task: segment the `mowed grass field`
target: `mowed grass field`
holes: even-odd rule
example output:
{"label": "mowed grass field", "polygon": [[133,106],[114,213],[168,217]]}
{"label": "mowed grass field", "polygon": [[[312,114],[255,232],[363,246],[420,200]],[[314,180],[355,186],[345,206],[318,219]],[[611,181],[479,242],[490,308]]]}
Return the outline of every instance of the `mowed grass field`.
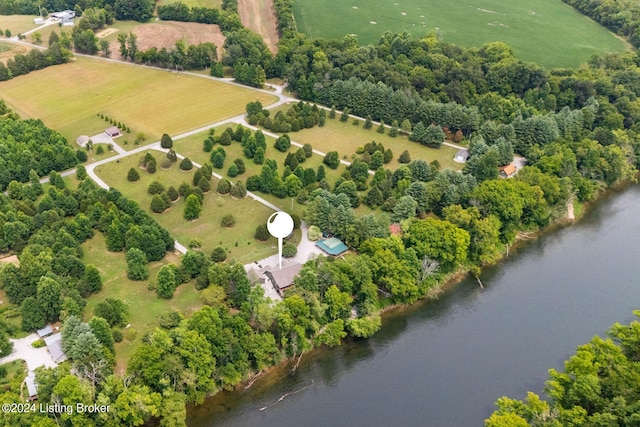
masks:
{"label": "mowed grass field", "polygon": [[[147,188],[152,181],[157,180],[167,188],[172,185],[177,189],[183,181],[191,185],[196,168],[189,172],[181,171],[176,163],[169,170],[162,170],[159,166],[156,174],[149,174],[139,168],[140,180],[136,182],[129,182],[126,178],[128,170],[132,167],[138,168],[138,160],[143,155],[139,154],[122,159],[117,163],[112,162],[98,167],[94,170],[106,183],[122,192],[126,196],[134,200],[144,209],[151,214],[158,223],[170,232],[173,237],[186,246],[193,237],[202,240],[202,250],[209,254],[217,245],[227,249],[228,259],[234,258],[244,264],[269,256],[277,252],[277,240],[272,238],[266,242],[259,242],[253,238],[257,226],[267,221],[273,210],[262,204],[247,197],[240,200],[234,199],[229,195],[221,196],[216,193],[218,181],[213,177],[210,182],[212,190],[205,195],[202,212],[196,221],[188,221],[183,218],[184,199],[180,198],[169,210],[160,214],[152,213],[150,207],[152,196],[147,193]],[[236,220],[236,225],[230,228],[220,226],[222,217],[227,214],[232,214]],[[159,163],[164,156],[164,152],[152,151]]]}
{"label": "mowed grass field", "polygon": [[444,41],[470,47],[479,47],[490,41],[502,41],[512,46],[518,58],[536,62],[547,67],[575,67],[595,54],[600,54],[625,51],[627,45],[606,29],[559,0],[456,0],[352,0],[344,2],[336,2],[329,0],[295,0],[294,14],[299,30],[313,37],[340,38],[347,34],[356,34],[361,44],[375,43],[385,31],[400,32],[407,30],[415,37],[422,37],[430,31],[436,31]]}
{"label": "mowed grass field", "polygon": [[0,83],[0,94],[5,101],[23,117],[41,118],[46,125],[59,131],[71,141],[81,134],[91,135],[101,131],[109,125],[96,115],[102,113],[129,126],[133,132],[127,138],[133,140],[138,132],[146,134],[146,143],[158,140],[163,133],[173,135],[243,113],[247,103],[259,97],[264,106],[274,102],[276,97],[215,81],[184,74],[81,57],[76,62],[47,68]]}
{"label": "mowed grass field", "polygon": [[34,19],[37,16],[27,15],[0,15],[0,29],[2,32],[1,38],[5,36],[4,32],[8,29],[10,30],[12,36],[16,36],[20,33],[23,33],[27,31],[37,27],[34,23]]}
{"label": "mowed grass field", "polygon": [[[103,282],[103,290],[87,298],[87,306],[84,311],[84,320],[88,321],[93,315],[96,305],[108,298],[121,299],[128,307],[128,320],[131,326],[124,330],[125,338],[122,342],[115,345],[116,353],[117,369],[121,372],[126,368],[126,362],[132,353],[141,343],[142,337],[148,332],[153,331],[159,322],[159,317],[162,313],[173,310],[178,310],[187,316],[202,306],[200,298],[200,292],[196,290],[193,281],[179,286],[176,291],[173,298],[169,300],[158,298],[155,291],[147,289],[147,282],[156,282],[156,275],[163,264],[174,263],[179,265],[179,256],[169,253],[162,261],[149,263],[150,271],[149,279],[145,281],[133,281],[127,278],[125,257],[124,252],[108,252],[104,235],[97,231],[93,238],[82,244],[84,252],[83,262],[95,265],[99,271]],[[135,337],[127,336],[135,330]]]}
{"label": "mowed grass field", "polygon": [[14,57],[18,54],[26,54],[31,49],[28,47],[23,45],[19,45],[11,43],[3,42],[0,41],[0,61],[6,65],[8,60]]}

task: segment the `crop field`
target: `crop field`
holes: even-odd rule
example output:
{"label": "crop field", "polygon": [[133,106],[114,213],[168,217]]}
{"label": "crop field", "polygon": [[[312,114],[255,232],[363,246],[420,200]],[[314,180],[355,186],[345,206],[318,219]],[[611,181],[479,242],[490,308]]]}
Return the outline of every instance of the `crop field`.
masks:
{"label": "crop field", "polygon": [[115,345],[116,352],[117,370],[124,370],[126,361],[132,353],[141,343],[142,338],[147,332],[151,332],[158,324],[159,316],[166,311],[178,310],[187,315],[202,306],[200,299],[200,292],[196,290],[193,281],[179,286],[172,299],[168,300],[158,298],[154,290],[147,289],[147,282],[155,282],[157,273],[162,265],[169,263],[179,264],[179,259],[177,255],[169,254],[161,261],[149,264],[150,274],[148,281],[133,281],[127,278],[125,257],[124,252],[109,252],[106,247],[105,238],[102,233],[96,232],[95,236],[81,245],[84,251],[83,262],[95,265],[99,271],[103,282],[103,287],[100,292],[89,297],[85,312],[85,321],[90,320],[97,304],[108,298],[121,299],[128,307],[128,320],[131,325],[127,330],[130,335],[135,330],[135,338],[130,337]]}
{"label": "crop field", "polygon": [[[161,70],[84,58],[78,58],[75,62],[47,68],[0,83],[0,92],[7,103],[24,118],[30,117],[42,119],[46,125],[59,131],[72,142],[81,134],[91,135],[100,132],[108,125],[96,115],[101,113],[126,124],[132,131],[132,140],[139,131],[146,135],[146,142],[157,141],[164,132],[173,135],[230,117],[244,112],[246,103],[257,99],[255,91],[189,75]],[[275,97],[259,93],[262,104],[267,105],[275,101]]]}
{"label": "crop field", "polygon": [[558,0],[483,0],[479,1],[465,0],[452,1],[438,0],[355,0],[344,2],[337,2],[329,0],[295,0],[294,14],[299,30],[313,37],[340,38],[347,34],[356,34],[361,44],[375,43],[385,31],[400,32],[407,30],[415,37],[420,37],[434,30],[444,41],[470,47],[478,47],[490,41],[502,41],[512,46],[517,57],[549,67],[575,67],[595,54],[624,51],[628,46],[603,27]]}
{"label": "crop field", "polygon": [[[195,168],[190,172],[181,171],[176,163],[169,170],[162,170],[159,166],[156,174],[149,174],[139,168],[140,180],[136,182],[126,181],[127,171],[132,167],[137,167],[140,154],[121,159],[119,163],[110,163],[98,167],[95,171],[107,184],[118,189],[126,196],[134,200],[144,209],[151,214],[158,223],[170,232],[173,237],[186,246],[193,237],[202,240],[202,250],[209,254],[217,245],[227,249],[228,259],[234,258],[243,263],[258,260],[277,252],[277,242],[274,238],[266,242],[256,241],[253,236],[258,225],[266,222],[273,210],[248,197],[241,200],[234,199],[229,195],[221,196],[216,193],[217,181],[214,177],[211,181],[211,191],[205,195],[202,212],[199,218],[193,222],[183,219],[184,199],[180,198],[169,210],[159,214],[151,213],[150,206],[152,196],[147,193],[147,188],[152,181],[157,180],[167,188],[172,185],[177,189],[183,181],[191,185]],[[221,227],[221,218],[227,214],[235,215],[236,225],[230,228]],[[164,153],[152,151],[158,162],[164,157]]]}

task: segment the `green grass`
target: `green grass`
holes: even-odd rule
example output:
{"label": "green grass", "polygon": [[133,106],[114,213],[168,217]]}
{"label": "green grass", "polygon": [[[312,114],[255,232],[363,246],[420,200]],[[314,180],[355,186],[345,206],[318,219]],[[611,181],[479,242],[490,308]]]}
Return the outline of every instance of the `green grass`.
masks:
{"label": "green grass", "polygon": [[295,0],[294,14],[299,30],[314,37],[339,38],[347,34],[356,34],[361,44],[375,43],[385,31],[400,32],[407,30],[415,37],[421,37],[434,30],[444,41],[470,47],[478,47],[490,41],[503,41],[513,47],[517,57],[538,63],[547,67],[575,67],[595,54],[600,54],[623,51],[627,48],[624,42],[598,24],[590,20],[559,0],[483,0],[479,1],[467,0],[450,1],[440,0],[353,0],[346,2],[336,2],[329,0]]}
{"label": "green grass", "polygon": [[20,386],[22,382],[26,376],[27,370],[27,366],[24,360],[19,359],[0,365],[1,366],[6,368],[7,374],[5,378],[0,379],[0,386],[5,390],[10,390],[14,392],[19,393]]}
{"label": "green grass", "polygon": [[[347,122],[340,122],[338,113],[335,119],[327,119],[324,127],[317,127],[289,133],[292,140],[301,144],[310,143],[313,148],[322,152],[336,151],[340,154],[340,158],[348,161],[352,161],[359,146],[363,146],[372,141],[383,144],[385,148],[391,149],[394,155],[392,161],[384,167],[395,171],[400,165],[397,159],[404,150],[408,150],[412,160],[423,159],[429,162],[439,160],[441,167],[461,171],[462,165],[453,161],[457,149],[444,145],[437,149],[430,148],[411,141],[405,136],[399,135],[394,138],[388,136],[388,128],[384,134],[377,133],[378,126],[374,125],[371,129],[364,129],[362,120],[358,126],[353,125],[351,117]],[[288,107],[278,107],[286,111]],[[275,110],[271,115],[275,115]],[[343,159],[346,154],[347,158]]]}
{"label": "green grass", "polygon": [[4,31],[8,28],[10,31],[12,36],[17,36],[19,33],[23,33],[38,26],[34,24],[34,18],[37,16],[25,15],[0,15],[0,30],[2,30],[2,33],[0,37],[4,37]]}
{"label": "green grass", "polygon": [[178,310],[185,314],[190,314],[202,306],[200,299],[200,292],[195,289],[193,281],[179,286],[173,298],[168,300],[158,298],[154,290],[147,290],[147,282],[154,281],[158,271],[162,265],[173,262],[179,265],[179,256],[169,253],[161,262],[150,263],[150,275],[148,281],[133,281],[127,278],[125,257],[123,252],[109,252],[106,247],[105,239],[102,233],[97,232],[93,238],[83,243],[84,256],[83,261],[88,264],[94,264],[100,272],[103,282],[103,289],[98,293],[89,297],[87,306],[84,312],[85,321],[89,320],[93,315],[96,305],[107,298],[114,298],[122,300],[128,307],[130,328],[134,328],[137,332],[136,338],[131,341],[125,339],[120,343],[116,344],[116,357],[118,369],[123,369],[132,352],[141,344],[141,340],[145,333],[152,331],[158,324],[159,316],[166,311]]}
{"label": "green grass", "polygon": [[[108,125],[95,114],[102,113],[126,124],[131,128],[133,136],[126,136],[131,142],[138,132],[143,132],[147,137],[147,142],[157,141],[163,132],[173,135],[243,113],[247,102],[257,100],[255,91],[193,76],[123,64],[113,63],[87,58],[78,58],[75,62],[51,67],[0,83],[0,91],[4,100],[23,117],[40,118],[48,126],[58,130],[71,141],[81,134],[92,135],[105,129]],[[259,93],[262,103],[268,105],[277,98]]]}
{"label": "green grass", "polygon": [[[216,194],[217,180],[212,178],[211,183],[212,190],[205,195],[203,208],[200,218],[194,221],[188,221],[183,218],[184,200],[180,199],[167,211],[161,214],[150,214],[180,242],[186,246],[192,238],[199,238],[203,244],[202,250],[209,254],[216,246],[222,246],[228,251],[228,259],[234,258],[240,262],[246,263],[261,259],[278,251],[275,238],[265,242],[258,242],[253,238],[257,225],[264,223],[273,212],[270,208],[248,198],[237,200],[228,195],[222,196]],[[140,180],[132,183],[126,180],[127,171],[132,167],[137,167],[140,155],[124,158],[118,163],[110,163],[96,168],[96,173],[111,186],[120,190],[123,194],[139,203],[141,207],[149,212],[152,197],[147,192],[148,185],[154,180],[160,181],[166,188],[172,185],[177,188],[183,181],[191,185],[195,169],[189,172],[180,171],[176,163],[171,169],[165,171],[159,168],[155,174],[151,175],[140,169]],[[221,218],[227,214],[233,214],[236,219],[236,225],[231,228],[220,227]],[[159,161],[163,155],[159,152],[152,152]]]}

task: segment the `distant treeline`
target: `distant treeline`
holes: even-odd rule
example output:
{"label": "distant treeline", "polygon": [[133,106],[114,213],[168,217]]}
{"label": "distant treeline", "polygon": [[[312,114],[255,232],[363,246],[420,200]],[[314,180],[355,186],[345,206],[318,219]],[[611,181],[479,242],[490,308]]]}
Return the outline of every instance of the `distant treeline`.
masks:
{"label": "distant treeline", "polygon": [[67,10],[75,10],[78,15],[85,9],[90,8],[95,8],[99,9],[104,8],[113,13],[117,19],[124,20],[136,20],[142,22],[146,21],[152,16],[155,2],[151,0],[92,0],[91,2],[71,0],[0,0],[0,15],[12,15],[16,14],[31,15]]}
{"label": "distant treeline", "polygon": [[640,3],[636,0],[617,0],[613,1],[607,0],[561,0],[566,4],[570,5],[589,17],[616,33],[627,38],[636,48],[640,48]]}

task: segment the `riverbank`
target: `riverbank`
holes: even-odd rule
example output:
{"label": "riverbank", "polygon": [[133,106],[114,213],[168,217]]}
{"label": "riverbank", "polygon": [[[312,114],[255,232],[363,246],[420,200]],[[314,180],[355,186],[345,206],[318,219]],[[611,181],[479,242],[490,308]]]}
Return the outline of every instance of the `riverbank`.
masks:
{"label": "riverbank", "polygon": [[[305,352],[296,371],[292,374],[292,369],[298,358],[294,360],[287,358],[283,359],[276,365],[264,370],[257,381],[249,388],[245,388],[246,382],[236,387],[234,391],[222,391],[208,398],[202,406],[189,408],[189,416],[204,420],[214,414],[232,412],[236,406],[247,400],[253,402],[251,410],[271,404],[287,393],[306,387],[311,382],[300,380],[310,368],[320,361],[330,364],[327,360],[334,359],[333,355],[353,352],[352,348],[364,348],[375,347],[380,342],[394,339],[393,333],[388,333],[389,324],[396,324],[399,318],[415,315],[425,310],[430,311],[445,304],[459,294],[469,294],[479,296],[488,295],[489,290],[499,285],[499,279],[503,273],[497,273],[509,270],[515,255],[523,249],[530,247],[540,238],[571,225],[580,223],[585,215],[610,197],[629,186],[630,181],[623,185],[614,187],[599,194],[597,200],[587,204],[574,223],[559,220],[532,235],[528,239],[519,241],[511,247],[508,258],[505,253],[501,259],[489,265],[483,266],[482,277],[488,290],[481,290],[474,280],[465,281],[469,272],[464,270],[453,273],[428,293],[426,297],[413,304],[390,305],[380,310],[383,321],[383,331],[366,340],[346,339],[341,347],[329,348],[324,346]],[[259,403],[256,401],[265,396],[270,396]],[[519,287],[512,283],[504,286]],[[317,378],[315,388],[320,387]],[[286,403],[292,397],[286,397]],[[460,338],[450,337],[455,341]],[[569,350],[575,350],[573,345]],[[367,357],[374,357],[370,353]]]}

